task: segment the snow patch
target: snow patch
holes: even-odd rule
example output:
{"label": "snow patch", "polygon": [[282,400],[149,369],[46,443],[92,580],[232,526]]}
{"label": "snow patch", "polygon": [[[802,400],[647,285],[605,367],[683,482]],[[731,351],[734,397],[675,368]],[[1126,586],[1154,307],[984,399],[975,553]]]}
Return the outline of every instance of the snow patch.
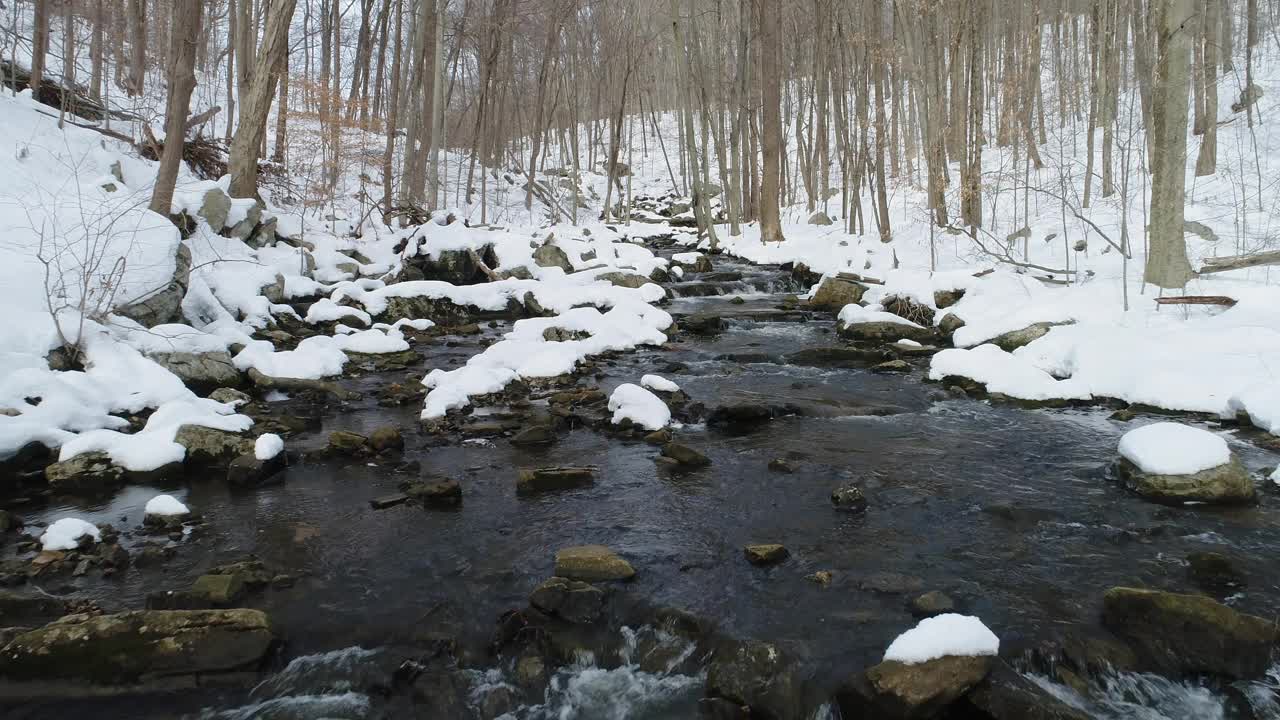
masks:
{"label": "snow patch", "polygon": [[144,514],[148,516],[157,516],[164,517],[181,516],[189,514],[189,508],[171,495],[161,494],[150,499],[146,504],[144,510]]}
{"label": "snow patch", "polygon": [[658,392],[671,393],[679,392],[680,388],[679,385],[672,381],[655,374],[646,374],[641,379],[640,384],[644,388]]}
{"label": "snow patch", "polygon": [[100,530],[94,525],[81,519],[68,517],[60,519],[49,525],[41,536],[42,549],[46,551],[72,550],[77,548],[79,538],[87,535],[92,537],[95,543],[101,540]]}
{"label": "snow patch", "polygon": [[948,613],[922,620],[912,629],[898,636],[887,649],[883,659],[908,664],[917,664],[948,656],[995,656],[999,649],[999,638],[977,618],[953,613]]}
{"label": "snow patch", "polygon": [[284,447],[284,443],[282,439],[279,435],[272,433],[267,433],[258,437],[255,442],[255,458],[262,461],[270,460],[283,452]]}
{"label": "snow patch", "polygon": [[1226,464],[1231,461],[1231,453],[1225,440],[1212,432],[1173,422],[1159,422],[1126,432],[1119,442],[1119,454],[1144,472],[1162,475],[1189,475]]}
{"label": "snow patch", "polygon": [[612,423],[619,424],[626,418],[647,430],[654,431],[662,429],[670,423],[671,413],[666,404],[655,394],[635,384],[625,383],[617,387],[609,398],[608,409],[613,412]]}

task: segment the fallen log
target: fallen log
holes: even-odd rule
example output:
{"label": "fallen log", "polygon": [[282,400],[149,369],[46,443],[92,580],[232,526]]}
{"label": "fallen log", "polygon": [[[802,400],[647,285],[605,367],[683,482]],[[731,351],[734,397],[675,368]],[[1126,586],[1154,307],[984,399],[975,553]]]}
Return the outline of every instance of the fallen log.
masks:
{"label": "fallen log", "polygon": [[1155,298],[1156,305],[1217,305],[1229,307],[1233,306],[1238,302],[1234,299],[1226,296],[1205,296],[1194,295],[1190,296],[1175,296]]}
{"label": "fallen log", "polygon": [[1280,264],[1280,250],[1245,255],[1227,256],[1204,258],[1204,266],[1199,270],[1199,274],[1207,274],[1266,265]]}

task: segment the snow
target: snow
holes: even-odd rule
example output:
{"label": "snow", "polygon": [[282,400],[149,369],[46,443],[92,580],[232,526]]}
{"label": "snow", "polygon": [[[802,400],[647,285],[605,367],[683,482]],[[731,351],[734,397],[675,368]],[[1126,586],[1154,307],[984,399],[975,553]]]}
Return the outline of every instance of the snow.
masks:
{"label": "snow", "polygon": [[671,422],[671,412],[665,403],[656,395],[642,387],[629,383],[624,383],[616,388],[609,398],[608,409],[613,412],[612,423],[618,424],[627,419],[647,430],[656,431],[665,427]]}
{"label": "snow", "polygon": [[256,459],[263,461],[272,459],[281,453],[284,448],[284,443],[282,439],[279,435],[272,433],[267,433],[258,437],[255,442],[255,455]]}
{"label": "snow", "polygon": [[999,649],[999,638],[976,617],[950,613],[923,619],[912,629],[898,636],[885,651],[883,660],[911,664],[917,664],[948,656],[995,656]]}
{"label": "snow", "polygon": [[1224,417],[1230,419],[1240,415],[1246,416],[1251,424],[1269,433],[1280,435],[1280,382],[1270,382],[1249,387],[1232,395],[1228,403],[1227,412],[1223,413]]}
{"label": "snow", "polygon": [[1163,475],[1183,475],[1192,474],[1226,464],[1231,461],[1231,453],[1225,440],[1212,432],[1173,422],[1159,422],[1126,432],[1119,442],[1119,454],[1144,472]]}
{"label": "snow", "polygon": [[1092,396],[1075,380],[1059,380],[1017,354],[1011,354],[994,345],[982,345],[972,349],[945,349],[933,356],[928,376],[932,380],[941,380],[948,376],[958,376],[970,378],[986,385],[988,392],[998,393],[1022,400],[1041,401],[1053,399],[1069,399],[1088,400]]}
{"label": "snow", "polygon": [[329,298],[321,298],[309,307],[305,320],[309,323],[316,323],[343,320],[348,317],[358,318],[365,327],[369,326],[372,322],[368,313],[356,308],[339,305]]}
{"label": "snow", "polygon": [[144,510],[144,514],[150,516],[160,516],[164,517],[188,515],[190,511],[187,506],[170,495],[164,494],[160,494],[150,499],[146,504]]}
{"label": "snow", "polygon": [[907,338],[903,338],[898,340],[895,344],[906,347],[913,348],[917,348],[922,347],[922,344],[916,341]]}
{"label": "snow", "polygon": [[58,520],[48,526],[40,538],[43,551],[73,550],[77,548],[79,538],[88,535],[96,542],[101,540],[100,530],[94,525],[78,518],[67,517]]}
{"label": "snow", "polygon": [[1280,466],[1277,466],[1276,470],[1271,473],[1270,478],[1275,484],[1280,485]]}
{"label": "snow", "polygon": [[351,332],[334,337],[334,345],[344,351],[372,354],[401,352],[410,348],[409,344],[404,339],[402,333],[397,330],[370,329],[370,330]]}
{"label": "snow", "polygon": [[182,425],[197,425],[230,432],[243,432],[251,427],[253,421],[246,416],[237,414],[225,404],[210,399],[193,397],[189,399],[167,401],[159,405],[139,432],[128,434],[111,429],[88,430],[66,440],[60,449],[59,460],[67,460],[80,454],[94,451],[105,452],[115,464],[127,470],[139,472],[153,471],[169,464],[183,462],[186,454],[185,448],[173,440]]}
{"label": "snow", "polygon": [[904,325],[909,327],[918,328],[922,326],[894,314],[878,310],[871,309],[855,304],[850,304],[842,308],[837,317],[839,322],[848,325],[861,323],[882,322]]}
{"label": "snow", "polygon": [[653,374],[645,374],[641,379],[640,383],[642,387],[658,392],[669,393],[673,393],[680,390],[679,385],[674,382],[660,376]]}
{"label": "snow", "polygon": [[684,252],[671,255],[671,260],[677,263],[691,265],[696,264],[703,254],[698,252]]}
{"label": "snow", "polygon": [[253,367],[269,377],[316,379],[340,374],[348,359],[339,344],[339,340],[332,337],[317,335],[302,340],[294,350],[276,351],[270,342],[259,340],[248,343],[244,349],[233,358],[234,365],[243,371]]}

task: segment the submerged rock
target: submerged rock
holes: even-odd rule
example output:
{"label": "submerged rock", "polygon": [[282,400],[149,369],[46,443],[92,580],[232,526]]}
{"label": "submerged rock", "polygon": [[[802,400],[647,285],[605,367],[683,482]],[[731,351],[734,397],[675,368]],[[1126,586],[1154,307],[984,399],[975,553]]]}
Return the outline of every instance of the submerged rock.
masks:
{"label": "submerged rock", "polygon": [[451,507],[462,503],[462,490],[460,484],[455,480],[446,478],[426,481],[413,481],[401,484],[401,490],[410,497],[419,501],[428,506],[442,506]]}
{"label": "submerged rock", "polygon": [[744,555],[751,564],[758,566],[764,566],[773,565],[781,562],[789,556],[789,550],[781,544],[749,544],[744,547]]}
{"label": "submerged rock", "polygon": [[1272,620],[1241,613],[1208,597],[1134,588],[1118,587],[1108,590],[1103,597],[1103,623],[1111,630],[1129,641],[1148,665],[1158,670],[1174,673],[1211,673],[1235,679],[1260,678],[1270,666],[1273,647],[1280,639],[1280,631]]}
{"label": "submerged rock", "polygon": [[560,549],[555,556],[555,576],[574,580],[591,581],[614,580],[628,580],[635,576],[635,570],[628,562],[606,547],[599,545],[589,545]]}
{"label": "submerged rock", "polygon": [[376,429],[369,435],[368,442],[371,448],[376,452],[380,452],[392,450],[402,450],[404,446],[404,440],[400,430],[393,426],[384,426]]}
{"label": "submerged rock", "polygon": [[909,608],[913,616],[919,618],[925,618],[954,611],[955,604],[951,597],[940,591],[930,591],[912,599]]}
{"label": "submerged rock", "polygon": [[997,662],[985,680],[973,688],[964,698],[962,702],[991,720],[1089,720],[1090,715],[1062,701],[1003,662]]}
{"label": "submerged rock", "polygon": [[361,434],[343,430],[338,430],[330,433],[327,445],[328,452],[340,455],[355,456],[368,454],[371,450],[369,438]]}
{"label": "submerged rock", "polygon": [[0,654],[0,676],[16,681],[68,680],[100,686],[126,685],[156,679],[209,674],[256,668],[276,640],[269,621],[263,611],[244,609],[219,610],[135,611],[109,615],[70,615],[14,638]]}
{"label": "submerged rock", "polygon": [[678,465],[688,467],[703,467],[711,464],[711,460],[704,454],[687,446],[673,442],[669,442],[661,449],[661,455],[672,460]]}
{"label": "submerged rock", "polygon": [[522,494],[528,494],[549,491],[571,489],[591,485],[594,481],[594,469],[586,467],[547,467],[545,468],[522,468],[518,470],[517,485],[517,493]]}
{"label": "submerged rock", "polygon": [[748,714],[743,717],[777,720],[800,720],[805,717],[800,683],[794,672],[790,659],[774,645],[758,641],[729,642],[715,651],[707,671],[706,696],[729,701],[735,706],[748,708]]}
{"label": "submerged rock", "polygon": [[1187,556],[1189,578],[1200,588],[1211,593],[1226,594],[1247,587],[1247,580],[1230,558],[1220,553],[1212,552],[1193,552]]}
{"label": "submerged rock", "polygon": [[836,510],[848,512],[860,512],[866,508],[867,503],[864,493],[857,485],[847,484],[834,489],[831,494],[831,503]]}

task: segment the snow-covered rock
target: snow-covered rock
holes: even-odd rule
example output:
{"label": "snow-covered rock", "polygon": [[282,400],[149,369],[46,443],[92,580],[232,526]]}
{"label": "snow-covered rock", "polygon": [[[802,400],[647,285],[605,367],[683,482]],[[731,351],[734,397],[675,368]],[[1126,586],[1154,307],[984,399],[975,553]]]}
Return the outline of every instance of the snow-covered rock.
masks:
{"label": "snow-covered rock", "polygon": [[101,540],[101,533],[95,525],[81,519],[69,517],[60,519],[49,525],[40,538],[42,549],[47,551],[72,550],[78,547],[80,538],[87,536],[91,537],[95,543]]}
{"label": "snow-covered rock", "polygon": [[666,404],[655,394],[635,384],[627,383],[618,386],[609,398],[608,409],[613,412],[612,423],[619,424],[626,419],[647,430],[654,431],[664,428],[670,423],[671,413]]}
{"label": "snow-covered rock", "polygon": [[1120,440],[1117,473],[1126,487],[1147,498],[1168,502],[1240,502],[1254,499],[1255,491],[1252,479],[1221,437],[1208,431],[1176,423],[1160,422],[1130,431]]}
{"label": "snow-covered rock", "polygon": [[922,663],[947,656],[995,656],[999,650],[999,638],[976,617],[950,613],[923,619],[912,629],[898,636],[885,651],[884,660],[912,664]]}
{"label": "snow-covered rock", "polygon": [[172,496],[167,494],[162,494],[149,499],[144,508],[144,515],[149,516],[166,517],[181,516],[189,514],[189,508]]}
{"label": "snow-covered rock", "polygon": [[656,392],[671,393],[679,392],[680,386],[674,382],[655,374],[647,374],[642,376],[640,384],[645,388]]}
{"label": "snow-covered rock", "polygon": [[272,433],[267,433],[258,437],[255,442],[254,454],[256,459],[264,461],[273,459],[284,450],[284,443],[282,439],[279,435]]}

